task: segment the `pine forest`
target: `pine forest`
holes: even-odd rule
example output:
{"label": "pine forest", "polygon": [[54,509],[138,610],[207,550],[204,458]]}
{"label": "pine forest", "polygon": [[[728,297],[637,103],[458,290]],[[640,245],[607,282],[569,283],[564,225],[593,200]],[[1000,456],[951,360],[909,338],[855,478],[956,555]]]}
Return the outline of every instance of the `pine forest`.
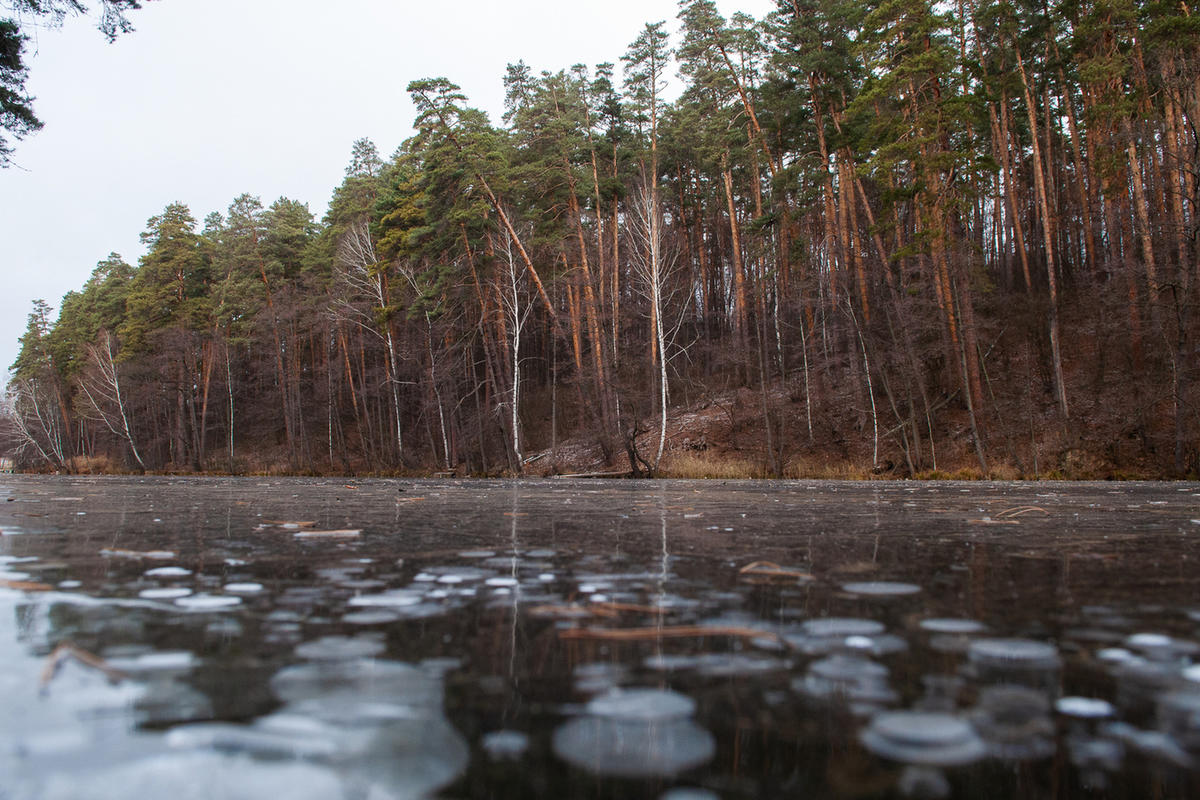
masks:
{"label": "pine forest", "polygon": [[1200,21],[1182,0],[1056,0],[1052,3],[902,0],[782,0],[767,17],[721,16],[711,0],[683,0],[676,21],[649,24],[614,62],[544,70],[518,61],[503,76],[506,112],[496,125],[447,78],[414,79],[406,88],[416,109],[415,134],[387,158],[362,138],[320,219],[300,200],[242,195],[202,220],[179,202],[148,220],[137,265],[112,254],[56,306],[35,303],[8,388],[3,442],[25,468],[64,471],[514,475],[551,473],[786,476],[1195,477],[1200,470],[1200,137]]}

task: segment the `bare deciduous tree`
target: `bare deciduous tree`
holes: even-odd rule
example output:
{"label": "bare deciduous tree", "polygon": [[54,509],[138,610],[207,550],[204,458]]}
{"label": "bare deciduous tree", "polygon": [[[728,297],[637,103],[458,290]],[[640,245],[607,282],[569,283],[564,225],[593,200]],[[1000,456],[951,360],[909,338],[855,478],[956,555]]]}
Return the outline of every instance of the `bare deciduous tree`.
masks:
{"label": "bare deciduous tree", "polygon": [[682,313],[668,324],[664,320],[670,276],[676,262],[676,252],[665,247],[662,213],[656,191],[651,187],[643,186],[631,196],[629,230],[634,245],[631,249],[631,265],[641,284],[640,288],[649,302],[653,335],[650,350],[651,367],[657,366],[659,419],[659,434],[656,453],[650,469],[657,470],[665,448],[668,393],[667,365],[669,358],[667,348],[671,346],[682,322]]}
{"label": "bare deciduous tree", "polygon": [[122,395],[119,373],[115,359],[116,342],[108,331],[103,329],[100,333],[98,342],[87,345],[85,349],[88,360],[86,371],[79,380],[79,386],[93,415],[86,415],[91,419],[99,420],[114,434],[127,443],[140,469],[144,471],[146,466],[137,448],[133,435],[125,400]]}
{"label": "bare deciduous tree", "polygon": [[10,383],[0,414],[10,421],[18,442],[14,451],[19,454],[33,449],[53,470],[67,470],[62,433],[53,401],[45,396],[44,389],[35,380],[19,380]]}
{"label": "bare deciduous tree", "polygon": [[[335,281],[341,290],[331,309],[337,318],[350,322],[369,332],[383,342],[387,351],[387,381],[390,387],[394,420],[397,457],[403,459],[403,438],[398,376],[399,354],[391,323],[392,312],[387,265],[379,260],[366,217],[353,222],[338,242],[335,275]],[[365,310],[360,303],[367,300],[368,306]]]}
{"label": "bare deciduous tree", "polygon": [[504,271],[500,277],[502,284],[500,294],[502,307],[508,322],[512,380],[509,405],[511,428],[511,445],[518,474],[523,471],[523,458],[520,447],[519,406],[520,372],[520,341],[522,330],[532,310],[532,304],[522,300],[523,290],[528,281],[524,264],[513,256],[516,239],[506,228],[501,234],[500,249],[504,256],[503,267]]}

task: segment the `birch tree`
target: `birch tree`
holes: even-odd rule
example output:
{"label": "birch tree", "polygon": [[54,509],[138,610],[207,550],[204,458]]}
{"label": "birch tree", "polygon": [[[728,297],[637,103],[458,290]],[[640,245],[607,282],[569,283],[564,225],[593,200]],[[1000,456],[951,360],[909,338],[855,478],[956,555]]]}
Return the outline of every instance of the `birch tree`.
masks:
{"label": "birch tree", "polygon": [[390,391],[397,459],[404,460],[403,431],[399,386],[399,360],[398,345],[393,331],[392,320],[395,310],[391,296],[388,265],[379,260],[367,218],[363,217],[353,222],[341,237],[337,246],[335,281],[340,291],[331,309],[337,317],[351,322],[379,339],[386,348],[386,380]]}
{"label": "birch tree", "polygon": [[656,374],[657,386],[657,404],[659,412],[658,439],[651,470],[657,471],[665,449],[668,406],[668,347],[672,345],[681,320],[678,315],[670,321],[663,321],[667,310],[668,282],[676,261],[675,253],[665,247],[662,219],[652,197],[652,189],[643,187],[631,197],[629,231],[634,244],[632,258],[634,272],[649,303],[653,338],[649,348],[650,362]]}
{"label": "birch tree", "polygon": [[34,379],[12,381],[8,387],[3,411],[17,435],[16,453],[21,453],[32,450],[49,466],[56,471],[68,471],[67,459],[63,441],[63,432],[53,400],[46,395],[45,386]]}
{"label": "birch tree", "polygon": [[117,347],[112,335],[106,330],[101,332],[98,341],[87,346],[88,364],[79,381],[79,386],[92,413],[91,418],[102,422],[109,431],[127,444],[140,470],[145,471],[146,467],[135,442],[126,401],[123,393],[115,354]]}
{"label": "birch tree", "polygon": [[521,447],[521,438],[519,414],[521,377],[521,360],[520,347],[523,328],[528,320],[533,306],[523,298],[527,281],[523,263],[514,255],[514,239],[505,229],[499,233],[499,250],[502,255],[501,289],[500,296],[509,334],[509,359],[511,370],[511,384],[508,403],[510,442],[516,473],[523,473],[524,463]]}

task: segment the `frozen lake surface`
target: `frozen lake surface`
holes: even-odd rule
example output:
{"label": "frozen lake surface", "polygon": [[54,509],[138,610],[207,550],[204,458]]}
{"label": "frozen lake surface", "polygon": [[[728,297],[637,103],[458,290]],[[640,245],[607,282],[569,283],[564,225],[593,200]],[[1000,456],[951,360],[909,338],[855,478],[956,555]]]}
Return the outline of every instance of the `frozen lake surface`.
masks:
{"label": "frozen lake surface", "polygon": [[84,478],[0,476],[0,798],[369,799],[432,797],[756,798],[761,797],[1200,797],[1200,483],[952,483],[479,481],[214,478]]}

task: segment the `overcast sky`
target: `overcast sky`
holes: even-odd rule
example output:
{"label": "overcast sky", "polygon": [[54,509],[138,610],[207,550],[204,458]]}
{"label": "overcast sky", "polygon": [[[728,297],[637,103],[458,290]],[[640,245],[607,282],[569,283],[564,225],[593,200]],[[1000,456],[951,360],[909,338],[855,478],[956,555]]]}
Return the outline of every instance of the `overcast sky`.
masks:
{"label": "overcast sky", "polygon": [[[175,200],[188,204],[198,221],[211,211],[224,211],[235,196],[246,191],[269,203],[281,196],[304,201],[318,218],[343,174],[353,140],[369,136],[385,157],[412,133],[413,111],[404,88],[413,79],[443,75],[463,87],[470,103],[500,120],[505,64],[523,59],[536,71],[618,60],[646,22],[664,19],[675,30],[675,0],[612,0],[578,3],[556,0],[393,2],[371,0],[155,0],[130,16],[137,30],[108,45],[89,19],[72,20],[61,30],[37,31],[29,47],[29,88],[45,130],[16,144],[15,166],[0,172],[0,377],[15,358],[33,299],[43,298],[56,308],[66,291],[80,288],[98,262],[114,250],[134,265],[144,252],[138,238],[147,220]],[[774,6],[771,0],[717,0],[723,14],[744,11],[760,18]]]}

